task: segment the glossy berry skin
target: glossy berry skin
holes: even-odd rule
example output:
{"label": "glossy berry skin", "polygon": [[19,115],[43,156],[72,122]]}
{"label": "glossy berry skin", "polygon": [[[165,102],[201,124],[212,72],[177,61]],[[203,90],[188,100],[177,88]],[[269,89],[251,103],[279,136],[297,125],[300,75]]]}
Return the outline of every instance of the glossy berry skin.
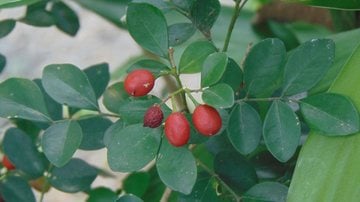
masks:
{"label": "glossy berry skin", "polygon": [[160,126],[164,118],[163,113],[160,106],[159,105],[155,105],[151,107],[146,111],[146,112],[144,116],[143,126],[146,127],[155,128]]}
{"label": "glossy berry skin", "polygon": [[137,97],[146,95],[151,91],[154,86],[155,78],[153,74],[149,71],[144,69],[139,69],[133,71],[129,73],[125,79],[124,84],[125,91],[130,95],[133,96]]}
{"label": "glossy berry skin", "polygon": [[199,133],[205,136],[211,136],[217,133],[218,133],[222,126],[222,120],[217,110],[209,105],[204,104],[196,107],[193,113],[192,118],[192,119],[194,126]]}
{"label": "glossy berry skin", "polygon": [[14,170],[15,168],[15,167],[10,161],[7,157],[7,156],[4,155],[2,161],[3,166],[7,168],[9,170]]}
{"label": "glossy berry skin", "polygon": [[184,114],[180,112],[175,112],[171,114],[170,114],[167,119],[166,119],[164,128],[166,137],[173,146],[180,147],[187,144],[189,140],[190,136],[190,126]]}

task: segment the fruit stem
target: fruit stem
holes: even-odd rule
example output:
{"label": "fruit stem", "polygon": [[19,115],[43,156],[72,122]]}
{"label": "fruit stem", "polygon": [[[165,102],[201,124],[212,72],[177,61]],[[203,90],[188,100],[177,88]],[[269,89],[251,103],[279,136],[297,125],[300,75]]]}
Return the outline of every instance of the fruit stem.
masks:
{"label": "fruit stem", "polygon": [[202,162],[198,159],[197,160],[197,164],[201,167],[209,174],[222,184],[222,186],[230,192],[233,196],[237,202],[241,201],[241,197],[237,195],[237,193],[224,182],[216,173],[209,168]]}
{"label": "fruit stem", "polygon": [[227,34],[225,40],[224,46],[223,47],[222,52],[226,52],[228,49],[229,44],[234,27],[237,19],[239,15],[241,10],[247,1],[248,0],[236,0],[235,5],[235,10],[228,28]]}
{"label": "fruit stem", "polygon": [[199,104],[196,99],[192,96],[191,92],[197,92],[195,91],[190,91],[190,89],[186,88],[184,89],[186,93],[191,100],[195,106],[195,107],[199,105]]}

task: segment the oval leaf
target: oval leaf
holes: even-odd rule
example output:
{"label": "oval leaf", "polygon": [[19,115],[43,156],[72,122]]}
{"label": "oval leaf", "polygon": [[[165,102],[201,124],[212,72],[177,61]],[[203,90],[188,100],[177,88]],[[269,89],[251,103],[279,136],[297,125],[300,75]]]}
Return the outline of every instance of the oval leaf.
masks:
{"label": "oval leaf", "polygon": [[224,72],[228,62],[228,58],[226,54],[224,53],[213,53],[206,58],[203,64],[203,67],[201,73],[201,85],[202,87],[206,87],[214,84],[218,82],[221,78]]}
{"label": "oval leaf", "polygon": [[36,202],[35,196],[34,195],[29,185],[23,178],[14,176],[11,176],[7,177],[1,181],[0,182],[0,194],[4,200],[4,201],[11,202]]}
{"label": "oval leaf", "polygon": [[82,119],[78,120],[78,122],[82,130],[83,137],[80,145],[79,148],[85,150],[95,150],[103,148],[105,146],[103,141],[105,132],[111,125],[112,123],[110,120],[103,117],[97,116],[93,116],[95,117],[89,117]]}
{"label": "oval leaf", "polygon": [[245,60],[244,65],[244,76],[245,86],[249,94],[258,97],[268,96],[272,94],[278,87],[279,80],[283,64],[285,60],[286,56],[286,50],[283,42],[278,39],[270,38],[271,39],[266,39],[258,43],[253,47],[252,47]]}
{"label": "oval leaf", "polygon": [[136,171],[142,168],[154,158],[156,154],[158,147],[158,143],[157,136],[160,136],[160,131],[156,129],[152,129],[147,127],[143,127],[142,124],[134,124],[126,127],[114,135],[108,147],[108,153],[107,157],[110,168],[114,171],[125,172],[129,172]]}
{"label": "oval leaf", "polygon": [[216,202],[220,201],[218,197],[214,186],[211,185],[213,185],[215,180],[209,174],[204,172],[200,172],[197,177],[197,179],[192,191],[189,195],[181,194],[179,195],[179,199],[177,200],[184,202],[196,201],[198,202],[203,201]]}
{"label": "oval leaf", "polygon": [[241,84],[243,81],[243,72],[240,67],[235,61],[234,59],[230,58],[228,59],[228,63],[225,71],[220,81],[220,82],[228,84],[234,91],[238,91],[240,88]]}
{"label": "oval leaf", "polygon": [[50,184],[57,189],[66,192],[73,193],[90,189],[90,186],[95,179],[97,175],[98,170],[90,165],[84,161],[80,159],[72,159],[69,163],[62,167],[58,168],[55,167],[52,171],[52,174],[49,180]]}
{"label": "oval leaf", "polygon": [[292,95],[304,92],[315,86],[324,76],[332,65],[334,61],[335,49],[335,45],[333,41],[329,39],[314,39],[304,43],[290,53],[290,55],[285,66],[284,74],[283,95]]}
{"label": "oval leaf", "polygon": [[16,22],[15,20],[11,19],[6,19],[8,20],[4,20],[0,21],[0,38],[2,38],[6,36],[15,28]]}
{"label": "oval leaf", "polygon": [[246,103],[242,102],[237,104],[230,114],[230,118],[228,123],[227,132],[230,141],[236,150],[240,152],[241,154],[246,155],[250,153],[256,149],[260,141],[262,133],[262,123],[259,115],[257,111],[250,105]]}
{"label": "oval leaf", "polygon": [[143,202],[143,200],[136,196],[131,194],[127,194],[120,197],[120,198],[115,201],[117,202]]}
{"label": "oval leaf", "polygon": [[51,163],[58,167],[64,166],[72,157],[75,152],[78,148],[82,140],[82,131],[80,125],[75,121],[68,120],[64,120],[56,123],[49,127],[44,133],[42,140],[42,147],[46,156]]}
{"label": "oval leaf", "polygon": [[162,143],[157,160],[156,165],[157,170],[161,180],[163,181],[165,185],[175,191],[178,191],[184,194],[190,194],[194,185],[196,181],[197,171],[195,159],[191,152],[185,148],[176,148],[169,144],[167,140],[162,142]]}
{"label": "oval leaf", "polygon": [[87,201],[86,199],[86,202],[105,202],[116,201],[117,197],[117,195],[115,192],[108,188],[104,187],[98,187],[94,189],[93,188],[90,192],[89,190]]}
{"label": "oval leaf", "polygon": [[128,73],[137,69],[146,69],[153,73],[156,78],[160,77],[161,75],[166,74],[171,71],[169,67],[162,63],[155,60],[145,59],[146,60],[142,60],[138,61],[132,65],[130,67],[127,71]]}
{"label": "oval leaf", "polygon": [[197,0],[192,4],[190,14],[190,18],[195,26],[207,37],[209,38],[211,37],[210,30],[211,29],[220,13],[220,10],[221,6],[219,0]]}
{"label": "oval leaf", "polygon": [[153,53],[162,57],[168,57],[168,32],[166,20],[164,16],[161,11],[157,8],[149,4],[145,3],[130,3],[127,10],[127,14],[126,18],[129,32],[136,42],[145,49]]}
{"label": "oval leaf", "polygon": [[50,122],[51,120],[48,115],[45,105],[44,98],[39,87],[35,83],[31,81],[26,79],[14,78],[10,78],[0,84],[0,116],[6,118],[20,118],[35,121],[46,122]]}
{"label": "oval leaf", "polygon": [[200,72],[202,68],[204,60],[208,57],[208,55],[217,51],[216,47],[211,43],[208,41],[198,41],[189,45],[184,51],[180,59],[179,68],[180,72],[183,73],[193,73]]}
{"label": "oval leaf", "polygon": [[130,97],[127,93],[124,88],[124,83],[122,82],[118,82],[111,85],[111,86],[107,88],[104,94],[103,101],[104,106],[110,111],[117,114],[119,113],[119,109],[121,105],[122,107],[122,103]]}
{"label": "oval leaf", "polygon": [[76,13],[68,6],[64,3],[60,1],[56,2],[54,2],[53,7],[52,5],[51,11],[53,18],[54,18],[56,27],[62,31],[70,35],[71,36],[75,36],[78,31],[80,27],[80,25],[78,17]]}
{"label": "oval leaf", "polygon": [[286,202],[286,200],[288,189],[289,188],[284,185],[276,182],[262,182],[264,183],[257,184],[249,189],[244,195],[243,198],[242,196],[244,202],[263,201],[285,202]]}
{"label": "oval leaf", "polygon": [[11,162],[15,165],[16,169],[19,169],[33,178],[36,178],[42,176],[46,166],[45,166],[43,157],[37,149],[35,144],[28,135],[19,129],[15,128],[10,128],[12,129],[7,130],[5,134],[3,142],[3,146],[4,152]]}
{"label": "oval leaf", "polygon": [[174,46],[179,45],[183,43],[187,40],[192,36],[193,36],[196,30],[192,23],[178,23],[176,24],[174,24],[168,27],[169,33],[169,44],[170,46]]}
{"label": "oval leaf", "polygon": [[348,135],[359,131],[360,123],[359,116],[357,110],[350,100],[342,95],[331,93],[326,93],[309,97],[305,99],[301,100],[300,107],[302,113],[305,119],[309,126],[315,129],[322,131],[324,135],[330,136],[341,135]]}
{"label": "oval leaf", "polygon": [[117,121],[109,127],[108,128],[105,133],[104,135],[103,142],[106,147],[108,147],[110,144],[112,140],[115,135],[116,134],[120,132],[126,125],[126,123],[122,120],[120,119]]}
{"label": "oval leaf", "polygon": [[204,102],[217,108],[229,108],[233,106],[234,102],[234,93],[232,89],[229,85],[222,83],[208,88],[203,91],[202,98]]}
{"label": "oval leaf", "polygon": [[299,144],[301,132],[300,129],[300,123],[297,117],[290,107],[286,104],[276,99],[272,104],[266,115],[264,122],[263,131],[264,140],[267,147],[274,157],[280,161],[285,162],[291,158],[295,152]]}
{"label": "oval leaf", "polygon": [[110,79],[109,66],[107,63],[100,63],[102,64],[93,65],[84,69],[84,73],[85,73],[95,93],[97,99],[98,98],[104,93],[104,92],[108,84]]}
{"label": "oval leaf", "polygon": [[85,73],[75,66],[70,64],[55,64],[53,65],[49,65],[44,68],[42,78],[42,83],[46,91],[53,99],[62,104],[65,104],[72,107],[83,108],[85,109],[96,110],[98,109],[97,100],[93,89]]}
{"label": "oval leaf", "polygon": [[126,193],[130,193],[135,195],[138,196],[143,196],[146,191],[148,190],[150,183],[151,177],[149,173],[145,172],[137,172],[130,174],[123,182],[123,188]]}

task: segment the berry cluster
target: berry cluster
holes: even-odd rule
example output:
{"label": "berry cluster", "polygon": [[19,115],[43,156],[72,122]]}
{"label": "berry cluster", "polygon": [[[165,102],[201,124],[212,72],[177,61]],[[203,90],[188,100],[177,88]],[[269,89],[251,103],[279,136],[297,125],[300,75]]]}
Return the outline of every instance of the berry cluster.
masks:
{"label": "berry cluster", "polygon": [[[222,120],[218,111],[213,107],[206,104],[198,104],[197,105],[192,115],[192,121],[196,130],[201,134],[208,137],[217,134],[222,126]],[[179,147],[187,144],[190,138],[190,124],[185,116],[182,112],[174,111],[166,118],[164,128],[165,135],[170,143],[174,146]],[[124,84],[125,91],[130,95],[136,97],[147,95],[151,91],[154,86],[155,78],[151,72],[145,69],[138,69],[129,73],[125,79]],[[154,128],[158,127],[162,124],[164,117],[160,104],[156,104],[147,110],[144,116],[144,126],[147,127]]]}

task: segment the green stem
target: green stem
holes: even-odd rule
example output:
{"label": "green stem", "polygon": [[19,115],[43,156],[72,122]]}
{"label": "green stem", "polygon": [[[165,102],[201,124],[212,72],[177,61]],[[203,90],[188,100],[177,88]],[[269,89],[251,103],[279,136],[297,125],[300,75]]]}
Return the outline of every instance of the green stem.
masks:
{"label": "green stem", "polygon": [[45,193],[47,186],[49,186],[49,182],[48,178],[49,178],[51,174],[51,170],[53,169],[53,164],[50,164],[48,169],[45,175],[44,174],[45,181],[43,185],[42,186],[41,194],[40,197],[39,202],[43,202]]}
{"label": "green stem", "polygon": [[248,0],[236,0],[235,8],[234,13],[232,17],[231,21],[228,28],[226,36],[224,45],[222,51],[222,52],[226,52],[228,49],[229,44],[234,27],[237,19],[239,15],[241,10],[247,1]]}
{"label": "green stem", "polygon": [[108,113],[99,112],[101,113],[98,113],[98,115],[103,116],[112,117],[117,118],[121,118],[120,115]]}
{"label": "green stem", "polygon": [[229,191],[229,193],[233,195],[233,196],[236,200],[238,202],[241,200],[241,197],[230,187],[213,171],[209,168],[202,162],[198,159],[197,158],[197,162],[200,167],[201,167],[209,174],[222,184],[223,187]]}
{"label": "green stem", "polygon": [[186,88],[184,89],[186,93],[191,100],[195,106],[198,106],[199,104],[196,99],[192,96],[191,91],[188,89]]}

